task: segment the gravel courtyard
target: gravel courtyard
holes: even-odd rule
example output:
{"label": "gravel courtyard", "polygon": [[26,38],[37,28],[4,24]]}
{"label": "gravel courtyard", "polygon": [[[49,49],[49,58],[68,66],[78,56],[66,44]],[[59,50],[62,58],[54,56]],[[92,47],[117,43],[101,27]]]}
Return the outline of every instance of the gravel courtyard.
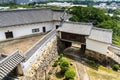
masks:
{"label": "gravel courtyard", "polygon": [[2,42],[0,44],[0,54],[3,54],[8,55],[12,53],[18,49],[20,49],[18,50],[22,53],[20,54],[23,54],[30,48],[38,41],[45,35],[42,34],[40,35],[36,35],[24,38],[14,40]]}

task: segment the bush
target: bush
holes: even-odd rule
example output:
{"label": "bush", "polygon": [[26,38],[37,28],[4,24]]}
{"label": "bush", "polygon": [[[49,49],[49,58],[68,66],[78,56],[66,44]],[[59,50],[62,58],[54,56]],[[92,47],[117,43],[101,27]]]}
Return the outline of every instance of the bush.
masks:
{"label": "bush", "polygon": [[88,62],[90,66],[95,67],[97,67],[97,64],[93,61],[91,60]]}
{"label": "bush", "polygon": [[58,61],[55,61],[53,65],[53,67],[57,67],[58,63]]}
{"label": "bush", "polygon": [[120,68],[120,66],[118,64],[114,64],[112,68],[113,70],[118,71]]}
{"label": "bush", "polygon": [[70,70],[67,70],[65,73],[66,80],[74,80],[75,74],[75,72]]}
{"label": "bush", "polygon": [[63,56],[63,54],[60,54],[60,58],[64,57]]}
{"label": "bush", "polygon": [[69,68],[69,63],[68,62],[64,60],[65,61],[62,61],[60,65],[61,71],[61,73],[65,73],[65,70],[66,72]]}
{"label": "bush", "polygon": [[58,59],[59,62],[63,61],[62,60],[63,54],[60,54],[60,55]]}
{"label": "bush", "polygon": [[58,60],[57,60],[54,62],[53,67],[57,67],[58,64],[60,64],[60,62],[64,61],[62,60],[63,54],[59,54],[61,55],[59,56]]}

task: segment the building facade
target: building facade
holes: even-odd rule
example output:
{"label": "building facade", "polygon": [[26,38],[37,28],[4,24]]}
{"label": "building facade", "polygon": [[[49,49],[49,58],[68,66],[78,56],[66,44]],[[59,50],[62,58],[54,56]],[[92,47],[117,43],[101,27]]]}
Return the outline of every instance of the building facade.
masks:
{"label": "building facade", "polygon": [[91,50],[102,54],[107,54],[108,52],[108,48],[112,43],[112,30],[106,29],[97,28],[93,27],[94,26],[90,23],[86,23],[72,22],[64,22],[62,26],[63,27],[58,28],[59,36],[61,39],[61,40],[69,42],[77,42],[81,44],[81,49],[84,49],[81,51],[85,52],[85,49]]}
{"label": "building facade", "polygon": [[112,30],[107,29],[97,28],[93,27],[91,30],[91,32],[89,36],[86,40],[87,45],[86,48],[90,50],[92,50],[96,52],[102,53],[103,54],[107,54],[108,52],[108,45],[109,47],[112,43]]}
{"label": "building facade", "polygon": [[54,29],[56,25],[59,25],[61,15],[62,16],[64,12],[65,11],[56,11],[48,9],[25,9],[21,10],[14,10],[0,11],[0,41],[8,40],[10,39],[17,38],[28,35],[41,33],[50,31],[50,30]]}

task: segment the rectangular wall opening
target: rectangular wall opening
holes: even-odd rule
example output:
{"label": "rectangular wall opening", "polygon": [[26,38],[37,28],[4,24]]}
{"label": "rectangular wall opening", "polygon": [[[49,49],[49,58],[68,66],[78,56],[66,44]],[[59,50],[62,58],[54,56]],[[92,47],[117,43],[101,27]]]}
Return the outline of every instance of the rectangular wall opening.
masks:
{"label": "rectangular wall opening", "polygon": [[6,39],[13,38],[13,32],[11,31],[7,32],[5,32]]}
{"label": "rectangular wall opening", "polygon": [[39,32],[39,28],[34,28],[36,29],[32,29],[32,33],[34,33]]}
{"label": "rectangular wall opening", "polygon": [[56,25],[56,29],[60,28],[59,27],[59,25]]}
{"label": "rectangular wall opening", "polygon": [[46,27],[44,27],[42,28],[43,32],[46,32]]}

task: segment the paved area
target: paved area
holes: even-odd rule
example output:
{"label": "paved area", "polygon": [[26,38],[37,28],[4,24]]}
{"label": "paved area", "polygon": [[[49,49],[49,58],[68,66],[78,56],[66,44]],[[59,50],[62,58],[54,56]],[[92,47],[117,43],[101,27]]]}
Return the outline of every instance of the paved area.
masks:
{"label": "paved area", "polygon": [[79,76],[80,80],[89,80],[89,77],[86,71],[86,69],[84,65],[79,62],[76,62],[76,66]]}
{"label": "paved area", "polygon": [[12,53],[18,49],[20,50],[23,55],[29,48],[30,48],[39,40],[45,35],[35,35],[33,36],[32,36],[25,38],[14,40],[9,41],[0,43],[0,54],[3,54],[8,55]]}

